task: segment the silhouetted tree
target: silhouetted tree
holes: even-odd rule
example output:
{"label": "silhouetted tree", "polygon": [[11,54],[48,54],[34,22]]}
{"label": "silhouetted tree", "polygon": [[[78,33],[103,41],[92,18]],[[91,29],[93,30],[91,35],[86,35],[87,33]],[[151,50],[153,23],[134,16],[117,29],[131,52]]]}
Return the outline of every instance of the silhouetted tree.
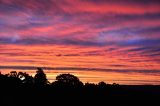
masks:
{"label": "silhouetted tree", "polygon": [[16,78],[20,79],[22,83],[29,84],[33,84],[33,77],[28,74],[25,72],[20,72],[12,71],[8,74],[6,74],[7,77]]}
{"label": "silhouetted tree", "polygon": [[98,83],[98,86],[102,87],[106,87],[108,85],[103,81],[102,81]]}
{"label": "silhouetted tree", "polygon": [[92,89],[97,87],[97,85],[93,83],[87,83],[89,82],[85,83],[85,88],[92,88]]}
{"label": "silhouetted tree", "polygon": [[34,78],[35,84],[38,85],[45,85],[49,82],[48,81],[46,77],[46,74],[44,72],[42,68],[37,68],[36,74]]}
{"label": "silhouetted tree", "polygon": [[79,80],[79,78],[71,74],[61,74],[57,76],[56,79],[56,83],[57,83],[61,84],[59,83],[71,86],[80,86],[84,84]]}
{"label": "silhouetted tree", "polygon": [[93,83],[87,83],[89,82],[85,83],[84,87],[87,95],[88,93],[90,96],[90,97],[94,95],[96,92],[97,94],[98,88],[97,90],[97,85]]}
{"label": "silhouetted tree", "polygon": [[0,73],[0,83],[1,85],[5,83],[9,83],[6,81],[9,79],[7,75],[4,75]]}
{"label": "silhouetted tree", "polygon": [[8,77],[14,77],[19,78],[19,76],[17,72],[15,71],[11,71],[10,73],[6,74]]}
{"label": "silhouetted tree", "polygon": [[118,86],[120,84],[114,83],[111,85]]}
{"label": "silhouetted tree", "polygon": [[22,81],[22,83],[29,85],[33,84],[34,80],[32,76],[31,76],[25,72],[20,72],[18,73],[20,78]]}
{"label": "silhouetted tree", "polygon": [[15,88],[19,88],[22,84],[22,82],[19,75],[16,71],[12,71],[9,73],[4,75],[1,80],[3,81],[1,82],[5,82],[4,85],[4,86],[8,86],[8,88],[12,87],[12,89]]}

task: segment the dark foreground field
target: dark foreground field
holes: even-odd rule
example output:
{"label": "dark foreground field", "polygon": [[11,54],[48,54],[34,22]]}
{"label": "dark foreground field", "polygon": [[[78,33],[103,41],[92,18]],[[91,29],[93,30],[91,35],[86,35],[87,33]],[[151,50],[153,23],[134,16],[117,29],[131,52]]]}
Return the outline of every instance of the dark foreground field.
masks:
{"label": "dark foreground field", "polygon": [[83,84],[76,76],[69,74],[62,74],[56,77],[56,81],[51,83],[48,82],[46,78],[45,74],[42,69],[38,69],[37,74],[33,77],[29,75],[26,73],[18,72],[20,73],[14,72],[5,75],[1,74],[0,75],[0,106],[33,106],[43,105],[44,106],[51,106],[64,105],[68,106],[68,105],[72,106],[72,105],[76,106],[83,105],[83,106],[88,105],[109,106],[144,106],[142,105],[159,106],[160,104],[160,86],[156,85],[157,86],[151,85],[125,85],[111,84],[107,84],[103,82],[101,82],[97,84],[87,83]]}

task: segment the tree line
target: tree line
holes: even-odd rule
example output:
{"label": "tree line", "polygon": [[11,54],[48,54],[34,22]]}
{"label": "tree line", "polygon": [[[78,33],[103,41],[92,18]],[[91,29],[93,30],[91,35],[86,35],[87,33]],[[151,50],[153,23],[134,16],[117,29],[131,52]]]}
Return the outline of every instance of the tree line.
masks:
{"label": "tree line", "polygon": [[[37,69],[36,73],[34,77],[25,72],[21,72],[11,71],[10,73],[6,74],[1,74],[0,72],[0,81],[3,82],[8,81],[8,82],[12,80],[12,84],[15,80],[15,83],[21,83],[21,84],[33,86],[33,85],[38,86],[55,85],[63,85],[61,84],[72,87],[75,86],[91,85],[106,86],[111,84],[106,84],[106,83],[102,81],[97,84],[91,83],[88,82],[84,84],[79,78],[73,75],[68,73],[64,74],[61,74],[57,75],[55,81],[51,82],[49,82],[45,73],[42,68],[37,68]],[[116,85],[118,86],[119,84],[114,83],[111,85]]]}
{"label": "tree line", "polygon": [[97,84],[91,83],[84,83],[77,77],[73,75],[68,73],[64,74],[58,74],[54,82],[49,82],[42,68],[37,68],[37,69],[36,73],[34,77],[25,72],[21,72],[11,71],[10,73],[6,74],[2,74],[0,73],[0,105],[11,106],[13,105],[20,106],[23,104],[30,106],[31,104],[38,105],[50,105],[53,101],[55,105],[56,104],[60,105],[65,103],[67,105],[76,105],[72,103],[75,102],[79,104],[80,105],[84,105],[84,103],[94,104],[103,105],[111,104],[111,106],[123,105],[123,106],[127,105],[128,106],[135,106],[139,105],[139,103],[145,104],[152,103],[152,105],[157,102],[160,97],[160,86],[147,85],[139,86],[133,85],[135,86],[127,85],[120,85],[115,83],[111,84],[108,84],[102,81]]}

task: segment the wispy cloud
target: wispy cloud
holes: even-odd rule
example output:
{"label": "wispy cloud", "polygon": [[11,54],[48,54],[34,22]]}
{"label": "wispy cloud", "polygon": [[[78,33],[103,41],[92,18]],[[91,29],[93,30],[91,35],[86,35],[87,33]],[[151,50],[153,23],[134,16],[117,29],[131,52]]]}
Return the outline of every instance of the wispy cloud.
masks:
{"label": "wispy cloud", "polygon": [[[53,65],[56,67],[73,67],[70,69],[76,70],[76,66],[80,70],[87,70],[95,66],[95,70],[107,69],[118,70],[121,72],[135,72],[134,70],[145,70],[137,72],[156,72],[154,71],[145,71],[148,70],[160,70],[160,49],[160,1],[158,0],[0,0],[0,62],[7,66],[15,65],[16,66],[20,65],[29,66],[28,69],[33,69],[33,66],[45,66],[49,68]],[[26,68],[28,67],[15,67],[15,68],[20,69]],[[7,67],[10,68],[14,68],[14,67]],[[87,67],[87,69],[82,68]]]}
{"label": "wispy cloud", "polygon": [[[39,0],[35,1],[31,0],[27,1],[11,0],[1,0],[0,13],[0,27],[2,27],[0,30],[0,43],[32,44],[46,43],[53,44],[62,44],[85,45],[102,45],[102,46],[114,43],[118,43],[124,42],[144,39],[146,40],[150,39],[152,34],[153,39],[159,39],[160,16],[160,10],[159,8],[160,2],[156,0],[150,1],[142,1],[144,0],[136,1],[131,0],[123,1],[125,0],[115,1],[108,0],[106,1],[101,1],[93,0],[95,1],[86,0],[88,1],[80,0],[60,0],[62,1],[48,0],[47,1]],[[143,40],[140,42],[143,43]]]}

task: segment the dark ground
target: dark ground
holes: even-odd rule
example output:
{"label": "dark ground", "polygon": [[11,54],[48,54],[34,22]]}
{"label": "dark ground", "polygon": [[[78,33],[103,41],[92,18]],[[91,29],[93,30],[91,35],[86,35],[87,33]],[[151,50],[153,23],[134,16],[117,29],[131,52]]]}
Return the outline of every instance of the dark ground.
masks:
{"label": "dark ground", "polygon": [[[72,106],[72,105],[77,106],[93,105],[104,106],[155,106],[160,106],[160,85],[125,85],[111,84],[107,84],[103,82],[98,83],[100,84],[95,84],[89,83],[83,84],[78,78],[74,76],[69,74],[65,74],[57,76],[55,82],[49,83],[48,83],[45,75],[46,74],[41,71],[39,74],[38,71],[34,78],[25,73],[20,73],[21,77],[17,75],[19,75],[19,73],[13,72],[7,75],[4,75],[0,74],[0,106],[40,106],[55,106],[59,105]],[[24,79],[22,81],[22,77],[23,75]]]}

